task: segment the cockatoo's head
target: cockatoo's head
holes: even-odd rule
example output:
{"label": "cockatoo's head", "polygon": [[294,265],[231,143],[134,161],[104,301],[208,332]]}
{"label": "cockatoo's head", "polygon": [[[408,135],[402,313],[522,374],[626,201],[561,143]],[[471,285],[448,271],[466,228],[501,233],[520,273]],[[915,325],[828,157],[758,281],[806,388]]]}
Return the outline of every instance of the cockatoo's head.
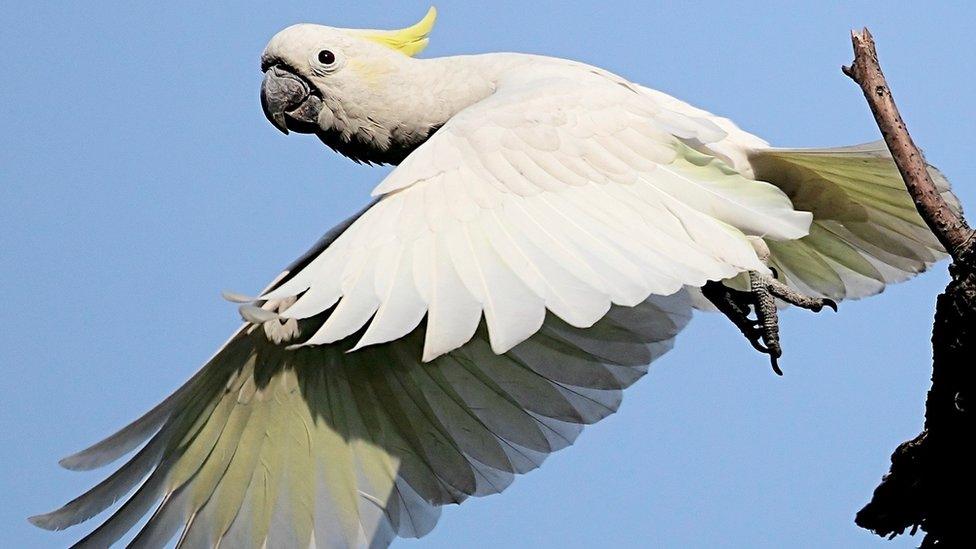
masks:
{"label": "cockatoo's head", "polygon": [[262,55],[262,69],[265,75],[261,90],[262,106],[269,121],[283,132],[314,133],[332,148],[358,161],[385,163],[395,163],[427,137],[432,129],[421,119],[403,110],[410,99],[408,81],[412,75],[407,68],[415,55],[425,48],[436,17],[436,10],[432,7],[421,21],[408,28],[392,31],[345,29],[309,24],[294,25],[283,30],[273,37]]}

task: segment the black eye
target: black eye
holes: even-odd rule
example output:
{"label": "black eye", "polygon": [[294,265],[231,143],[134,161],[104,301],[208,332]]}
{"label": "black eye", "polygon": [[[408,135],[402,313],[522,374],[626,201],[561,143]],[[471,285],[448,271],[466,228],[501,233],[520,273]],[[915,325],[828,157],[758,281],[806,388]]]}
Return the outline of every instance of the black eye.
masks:
{"label": "black eye", "polygon": [[334,53],[328,50],[323,50],[318,53],[318,61],[325,65],[330,65],[334,63],[336,59]]}

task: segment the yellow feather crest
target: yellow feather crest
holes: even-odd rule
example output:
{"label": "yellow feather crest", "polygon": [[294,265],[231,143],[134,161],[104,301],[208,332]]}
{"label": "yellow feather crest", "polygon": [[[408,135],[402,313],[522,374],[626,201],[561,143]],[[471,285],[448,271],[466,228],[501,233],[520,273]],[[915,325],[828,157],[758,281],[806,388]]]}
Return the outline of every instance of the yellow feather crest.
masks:
{"label": "yellow feather crest", "polygon": [[354,33],[364,38],[405,54],[412,57],[423,51],[429,42],[429,37],[437,17],[437,10],[433,5],[419,22],[409,27],[398,30],[355,30]]}

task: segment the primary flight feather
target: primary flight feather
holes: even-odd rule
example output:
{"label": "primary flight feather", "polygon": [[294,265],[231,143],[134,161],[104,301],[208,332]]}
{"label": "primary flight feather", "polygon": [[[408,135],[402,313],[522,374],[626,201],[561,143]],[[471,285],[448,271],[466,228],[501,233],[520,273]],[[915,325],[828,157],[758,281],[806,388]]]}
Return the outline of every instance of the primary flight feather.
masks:
{"label": "primary flight feather", "polygon": [[[148,514],[131,545],[160,548],[175,539],[180,547],[375,547],[432,530],[442,505],[502,491],[515,477],[538,466],[548,454],[571,444],[583,427],[616,411],[622,391],[645,373],[649,363],[667,351],[695,308],[717,307],[736,321],[744,303],[761,314],[761,300],[742,301],[744,280],[786,303],[817,309],[833,300],[868,296],[922,271],[945,254],[918,215],[883,144],[827,149],[775,149],[733,123],[596,67],[561,59],[515,53],[419,59],[437,16],[433,8],[419,24],[397,31],[341,29],[309,24],[286,28],[271,40],[262,57],[262,106],[270,121],[283,132],[315,133],[330,148],[359,162],[399,164],[375,189],[373,202],[334,229],[255,298],[236,296],[246,323],[191,380],[146,415],[97,445],[61,461],[69,469],[93,469],[139,450],[109,478],[55,512],[30,518],[42,528],[64,529],[125,501],[77,546],[103,548],[118,541]],[[944,177],[932,171],[946,198],[958,208]],[[750,339],[773,345],[775,333],[763,332]]]}

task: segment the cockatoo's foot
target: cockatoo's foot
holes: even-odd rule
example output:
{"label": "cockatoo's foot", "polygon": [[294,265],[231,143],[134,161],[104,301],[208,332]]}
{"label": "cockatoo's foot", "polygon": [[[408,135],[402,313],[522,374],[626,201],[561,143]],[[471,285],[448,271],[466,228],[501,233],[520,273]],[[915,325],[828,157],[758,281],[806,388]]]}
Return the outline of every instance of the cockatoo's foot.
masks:
{"label": "cockatoo's foot", "polygon": [[739,328],[755,349],[763,353],[769,353],[768,349],[762,342],[762,333],[759,327],[759,322],[749,317],[754,300],[751,293],[730,288],[718,281],[709,281],[701,289],[704,296],[708,299]]}
{"label": "cockatoo's foot", "polygon": [[[814,298],[800,293],[772,277],[755,271],[749,271],[750,290],[746,292],[730,288],[719,282],[708,282],[702,289],[703,294],[738,327],[755,349],[770,356],[771,365],[777,375],[784,374],[778,365],[778,358],[782,356],[782,349],[780,344],[776,298],[793,305],[816,312],[821,311],[825,306],[837,311],[837,304],[832,300],[824,298]],[[754,309],[756,316],[755,320],[749,316]]]}
{"label": "cockatoo's foot", "polygon": [[789,304],[815,312],[820,312],[824,307],[828,307],[837,312],[838,308],[836,301],[826,298],[814,298],[803,294],[774,278],[751,270],[749,274],[752,294],[760,293],[764,291],[773,297],[777,298]]}

